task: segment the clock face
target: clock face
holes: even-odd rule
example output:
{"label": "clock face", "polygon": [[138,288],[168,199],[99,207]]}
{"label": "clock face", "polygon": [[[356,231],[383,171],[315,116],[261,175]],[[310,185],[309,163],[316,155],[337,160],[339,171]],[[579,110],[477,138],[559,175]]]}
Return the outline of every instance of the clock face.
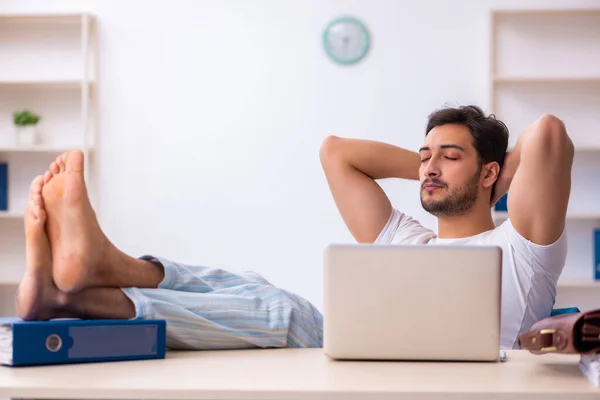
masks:
{"label": "clock face", "polygon": [[344,17],[332,21],[326,28],[323,37],[323,45],[329,57],[336,62],[343,64],[352,64],[361,60],[368,53],[370,39],[368,31],[363,23],[356,19],[351,17]]}

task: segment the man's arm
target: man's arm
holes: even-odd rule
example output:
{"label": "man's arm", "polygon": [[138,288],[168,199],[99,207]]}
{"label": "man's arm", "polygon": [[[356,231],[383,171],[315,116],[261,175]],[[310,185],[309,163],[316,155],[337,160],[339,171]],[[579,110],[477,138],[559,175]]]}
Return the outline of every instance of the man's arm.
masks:
{"label": "man's arm", "polygon": [[390,144],[367,140],[341,138],[334,136],[329,136],[324,142],[320,151],[320,160],[335,201],[344,221],[354,238],[360,243],[371,243],[375,241],[390,217],[392,206],[387,196],[375,180],[387,178],[400,178],[418,180],[420,157],[417,153],[394,146]]}
{"label": "man's arm", "polygon": [[505,174],[512,178],[508,195],[508,213],[514,227],[523,237],[539,245],[548,245],[554,243],[561,235],[565,226],[566,213],[571,190],[571,173],[574,154],[574,146],[566,131],[564,123],[559,119],[551,115],[544,115],[521,134],[513,150],[507,158],[503,169]]}

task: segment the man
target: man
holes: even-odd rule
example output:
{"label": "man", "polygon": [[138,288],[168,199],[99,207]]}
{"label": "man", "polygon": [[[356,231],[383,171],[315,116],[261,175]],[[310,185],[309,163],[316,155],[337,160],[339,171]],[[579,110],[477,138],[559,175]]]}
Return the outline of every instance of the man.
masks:
{"label": "man", "polygon": [[[324,142],[321,152],[322,165],[343,218],[357,241],[385,243],[489,243],[501,245],[505,251],[502,334],[503,347],[514,346],[516,332],[550,313],[557,279],[565,259],[564,222],[570,187],[570,169],[574,150],[561,122],[550,116],[544,116],[525,132],[500,173],[507,145],[506,127],[473,107],[441,110],[430,117],[425,144],[418,154],[383,143],[330,137]],[[322,316],[308,301],[275,287],[254,273],[233,274],[225,271],[184,265],[156,257],[133,258],[118,250],[102,232],[88,199],[83,177],[83,155],[78,151],[59,156],[46,174],[33,181],[26,216],[27,271],[20,286],[17,301],[18,314],[25,319],[46,319],[60,317],[98,318],[158,318],[167,320],[167,343],[171,348],[210,349],[257,347],[318,347],[322,345]],[[393,207],[374,180],[387,177],[418,179],[421,175],[423,207],[439,217],[439,237]],[[495,229],[490,212],[490,203],[504,194],[510,183],[510,221]],[[553,200],[541,203],[542,195]]]}
{"label": "man", "polygon": [[[508,131],[505,125],[491,116],[487,118],[477,106],[440,109],[429,116],[424,146],[416,153],[388,144],[365,140],[339,138],[334,136],[327,138],[321,149],[321,160],[336,204],[349,230],[358,242],[386,244],[414,244],[497,245],[503,249],[501,324],[501,348],[518,348],[517,336],[537,321],[549,316],[554,303],[557,281],[565,264],[567,247],[564,227],[570,192],[574,148],[563,123],[552,115],[543,115],[521,134],[512,152],[507,155]],[[420,180],[421,203],[424,209],[438,218],[438,235],[392,206],[389,199],[375,181],[383,178],[396,178]],[[496,228],[491,215],[491,206],[508,191],[508,219]]]}

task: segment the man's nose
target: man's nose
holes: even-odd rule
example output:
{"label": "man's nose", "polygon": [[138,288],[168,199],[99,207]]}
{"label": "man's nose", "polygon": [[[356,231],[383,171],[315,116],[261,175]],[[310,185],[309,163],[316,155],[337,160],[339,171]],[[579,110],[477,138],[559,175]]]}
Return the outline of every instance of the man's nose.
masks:
{"label": "man's nose", "polygon": [[440,175],[440,171],[438,167],[436,162],[435,162],[431,160],[430,161],[426,167],[424,173],[426,177],[437,177]]}

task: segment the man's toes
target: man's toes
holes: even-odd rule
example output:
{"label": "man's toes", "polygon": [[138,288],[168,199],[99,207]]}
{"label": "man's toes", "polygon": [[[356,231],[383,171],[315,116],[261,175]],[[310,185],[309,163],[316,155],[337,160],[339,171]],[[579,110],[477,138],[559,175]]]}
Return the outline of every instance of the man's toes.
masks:
{"label": "man's toes", "polygon": [[46,215],[44,210],[42,204],[41,200],[33,199],[33,198],[29,200],[25,213],[25,219],[26,225],[31,224],[31,222],[35,222],[37,224],[38,221],[45,222]]}
{"label": "man's toes", "polygon": [[32,197],[32,202],[34,206],[39,207],[43,207],[43,203],[42,196],[38,193]]}
{"label": "man's toes", "polygon": [[37,179],[33,188],[34,192],[34,194],[41,196],[42,191],[44,182],[44,178],[43,176],[39,176]]}
{"label": "man's toes", "polygon": [[65,172],[66,170],[67,157],[68,153],[64,153],[60,155],[58,159],[59,160],[58,162],[61,172]]}
{"label": "man's toes", "polygon": [[42,205],[41,200],[39,201],[34,200],[33,202],[32,209],[32,214],[35,218],[37,220],[41,222],[45,222],[46,213]]}
{"label": "man's toes", "polygon": [[35,217],[33,201],[30,199],[27,204],[25,212],[26,221],[27,221],[27,217]]}
{"label": "man's toes", "polygon": [[60,172],[60,168],[58,162],[58,158],[57,160],[51,163],[50,167],[50,171],[55,175],[59,173]]}
{"label": "man's toes", "polygon": [[72,152],[65,156],[65,162],[69,172],[82,173],[84,168],[84,156],[82,152],[77,150]]}
{"label": "man's toes", "polygon": [[63,172],[64,168],[62,166],[62,155],[58,155],[54,162],[55,163],[57,167],[57,171],[56,172],[52,171],[56,174],[62,172]]}
{"label": "man's toes", "polygon": [[45,223],[46,218],[46,214],[44,209],[40,206],[35,206],[34,209],[34,215],[37,220],[41,223]]}
{"label": "man's toes", "polygon": [[40,208],[35,206],[33,202],[34,201],[30,201],[30,204],[28,208],[30,216],[34,221],[39,219],[38,218]]}
{"label": "man's toes", "polygon": [[53,177],[53,173],[50,171],[46,171],[46,173],[44,175],[44,183],[48,183],[52,178]]}
{"label": "man's toes", "polygon": [[37,194],[41,193],[43,185],[44,180],[44,176],[37,176],[32,182],[31,186],[30,187],[30,197],[35,196],[33,195]]}

